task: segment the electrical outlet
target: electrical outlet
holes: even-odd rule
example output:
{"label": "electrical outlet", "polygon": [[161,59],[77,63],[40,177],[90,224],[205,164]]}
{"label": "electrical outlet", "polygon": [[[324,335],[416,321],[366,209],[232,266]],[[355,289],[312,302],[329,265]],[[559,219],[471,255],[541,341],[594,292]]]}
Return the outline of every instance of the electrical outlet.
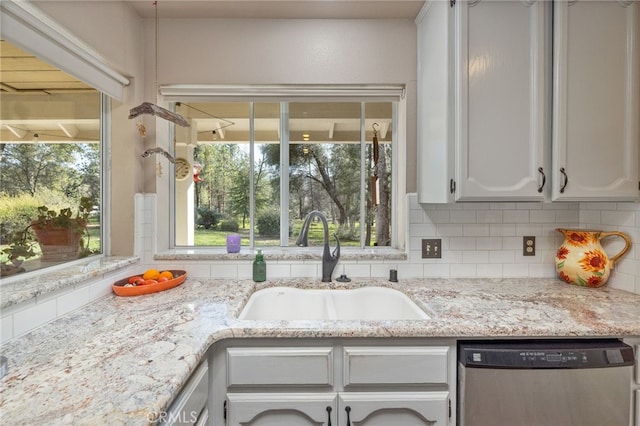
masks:
{"label": "electrical outlet", "polygon": [[422,239],[422,258],[441,258],[441,239]]}
{"label": "electrical outlet", "polygon": [[523,239],[523,256],[535,256],[535,236],[524,236]]}

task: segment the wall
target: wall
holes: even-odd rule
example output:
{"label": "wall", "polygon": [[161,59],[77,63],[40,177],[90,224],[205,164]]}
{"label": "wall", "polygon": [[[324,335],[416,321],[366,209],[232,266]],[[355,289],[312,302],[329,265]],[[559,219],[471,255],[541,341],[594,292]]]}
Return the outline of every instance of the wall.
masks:
{"label": "wall", "polygon": [[[128,119],[129,109],[141,103],[144,98],[144,63],[143,26],[144,22],[130,6],[122,2],[102,1],[83,2],[75,1],[40,1],[33,3],[44,12],[98,52],[112,68],[129,77],[131,82],[125,89],[123,102],[112,101],[111,152],[111,188],[118,188],[111,192],[111,255],[129,255],[133,253],[134,239],[134,195],[144,191],[144,164],[140,155],[146,148],[145,143],[138,135],[134,121]],[[153,130],[155,120],[144,118],[146,128]],[[154,166],[148,161],[150,173],[154,176]]]}

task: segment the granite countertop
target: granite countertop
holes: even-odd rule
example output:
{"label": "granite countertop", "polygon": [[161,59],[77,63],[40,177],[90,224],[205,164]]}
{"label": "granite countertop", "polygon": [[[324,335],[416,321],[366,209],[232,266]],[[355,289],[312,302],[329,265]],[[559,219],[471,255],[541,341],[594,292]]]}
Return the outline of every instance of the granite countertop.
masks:
{"label": "granite countertop", "polygon": [[[347,284],[301,280],[270,281],[259,285],[247,280],[202,280],[190,278],[182,285],[168,291],[145,296],[125,298],[114,296],[106,297],[2,346],[1,351],[9,360],[8,373],[0,382],[0,424],[150,424],[166,409],[213,343],[226,338],[261,337],[443,337],[456,338],[479,337],[539,337],[543,336],[622,337],[640,336],[640,295],[607,288],[595,289],[576,287],[552,279],[444,280],[414,279],[393,283],[380,279],[355,280]],[[355,287],[377,285],[393,287],[403,291],[431,315],[430,321],[241,321],[235,319],[254,289],[276,285],[321,288]]]}

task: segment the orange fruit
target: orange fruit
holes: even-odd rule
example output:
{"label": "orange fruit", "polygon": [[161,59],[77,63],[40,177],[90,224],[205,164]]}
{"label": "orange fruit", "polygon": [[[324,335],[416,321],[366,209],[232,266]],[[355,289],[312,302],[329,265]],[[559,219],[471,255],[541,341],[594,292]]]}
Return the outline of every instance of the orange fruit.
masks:
{"label": "orange fruit", "polygon": [[160,272],[159,277],[160,278],[164,277],[168,279],[167,280],[173,279],[174,277],[172,272],[167,270]]}
{"label": "orange fruit", "polygon": [[144,272],[143,277],[146,280],[158,280],[156,279],[160,276],[160,272],[156,269],[149,269]]}

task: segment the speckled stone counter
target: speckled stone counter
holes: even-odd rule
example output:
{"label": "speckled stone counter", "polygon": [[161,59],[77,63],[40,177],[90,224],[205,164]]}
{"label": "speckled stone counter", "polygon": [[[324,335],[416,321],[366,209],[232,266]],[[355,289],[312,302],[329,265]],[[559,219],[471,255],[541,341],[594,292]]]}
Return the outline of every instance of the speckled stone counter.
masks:
{"label": "speckled stone counter", "polygon": [[139,262],[139,257],[117,257],[98,256],[73,263],[60,269],[54,269],[49,273],[36,275],[24,274],[28,278],[23,278],[23,274],[7,278],[3,279],[2,288],[0,292],[0,308],[4,308],[24,302],[39,296],[43,296],[74,284],[94,278],[99,275],[118,270],[129,265]]}
{"label": "speckled stone counter", "polygon": [[[0,383],[0,424],[26,424],[148,424],[154,422],[156,414],[165,410],[212,344],[225,338],[264,337],[284,338],[289,337],[517,337],[563,336],[596,337],[612,336],[621,337],[640,336],[640,296],[608,288],[594,289],[573,287],[555,280],[517,279],[490,280],[402,280],[398,283],[371,279],[342,284],[303,280],[272,281],[258,285],[250,281],[220,280],[201,280],[190,278],[182,285],[171,290],[146,296],[123,298],[112,296],[100,300],[6,344],[0,349],[9,361],[9,372]],[[402,290],[432,316],[429,321],[240,321],[235,318],[255,289],[275,285],[321,288],[358,287],[368,285],[390,286]]]}

